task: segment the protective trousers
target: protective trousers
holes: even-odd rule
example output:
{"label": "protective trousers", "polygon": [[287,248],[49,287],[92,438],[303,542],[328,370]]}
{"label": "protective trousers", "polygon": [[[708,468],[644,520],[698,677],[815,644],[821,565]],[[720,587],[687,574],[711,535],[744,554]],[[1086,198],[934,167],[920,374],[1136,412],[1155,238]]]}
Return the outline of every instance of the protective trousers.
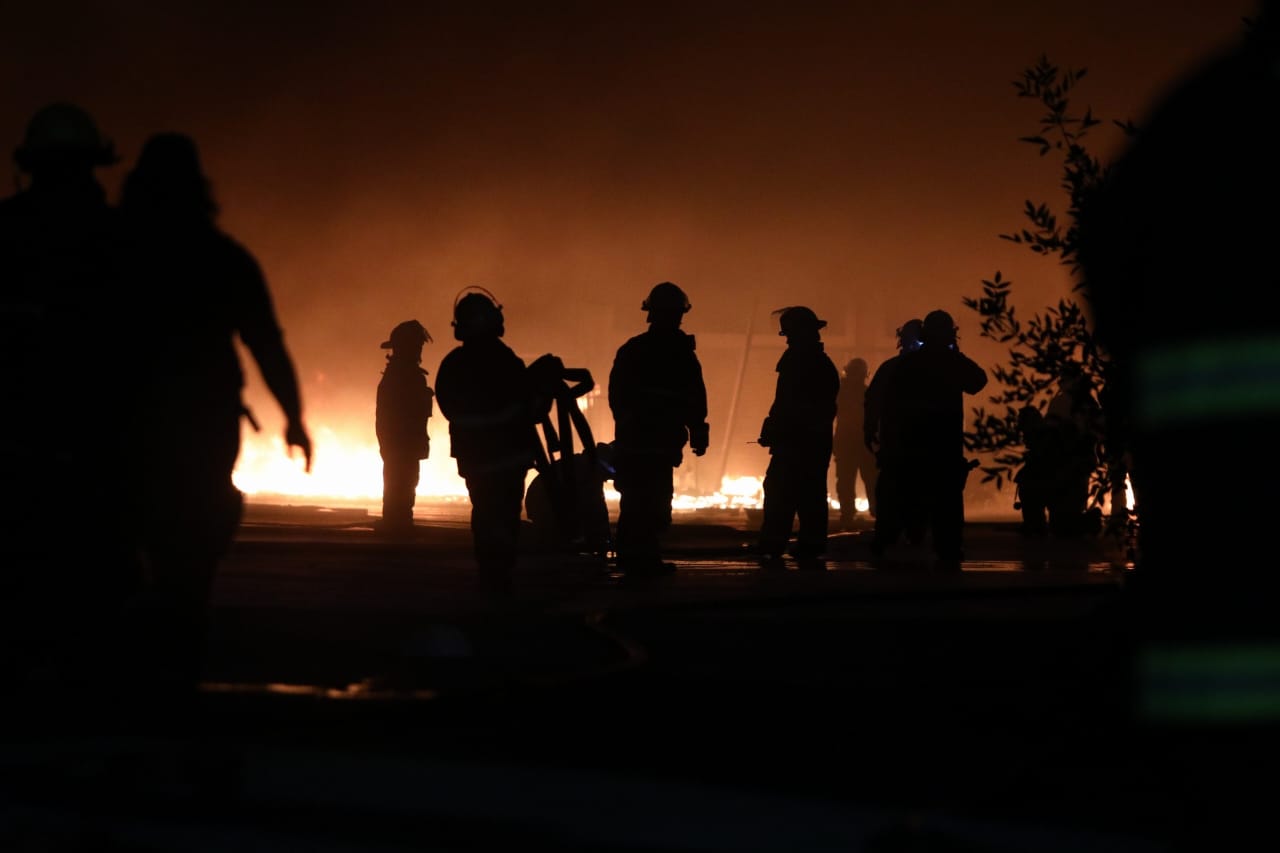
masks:
{"label": "protective trousers", "polygon": [[655,454],[634,454],[620,457],[616,463],[615,485],[620,493],[620,501],[616,540],[618,565],[621,570],[650,568],[661,562],[660,537],[672,524],[672,501],[674,493],[674,468],[665,457]]}

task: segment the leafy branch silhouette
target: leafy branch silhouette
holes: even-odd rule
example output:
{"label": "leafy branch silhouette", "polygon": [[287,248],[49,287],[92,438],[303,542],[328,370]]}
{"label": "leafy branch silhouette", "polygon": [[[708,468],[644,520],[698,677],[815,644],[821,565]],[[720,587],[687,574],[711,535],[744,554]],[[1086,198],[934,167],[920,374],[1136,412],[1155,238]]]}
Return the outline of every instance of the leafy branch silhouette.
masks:
{"label": "leafy branch silhouette", "polygon": [[[989,456],[990,463],[981,466],[982,482],[993,482],[998,490],[1015,475],[1026,454],[1017,424],[1018,409],[1030,405],[1044,411],[1064,364],[1078,363],[1105,405],[1109,362],[1094,340],[1085,306],[1077,297],[1082,287],[1077,254],[1079,213],[1087,198],[1108,177],[1108,167],[1088,150],[1084,142],[1091,129],[1103,123],[1088,107],[1080,114],[1073,109],[1072,94],[1088,71],[1059,68],[1043,55],[1012,82],[1018,98],[1035,100],[1042,109],[1036,133],[1018,139],[1035,147],[1042,158],[1051,154],[1061,158],[1061,187],[1069,203],[1065,215],[1057,215],[1048,203],[1025,201],[1023,209],[1024,227],[998,236],[1065,265],[1073,281],[1071,294],[1023,321],[1012,303],[1013,283],[998,271],[989,279],[982,280],[982,296],[962,298],[963,305],[979,314],[981,336],[1008,347],[1008,361],[992,368],[994,393],[988,398],[992,407],[976,406],[964,444],[969,451]],[[1107,495],[1123,509],[1124,473],[1120,453],[1102,442],[1090,484],[1090,505],[1100,506]],[[1132,122],[1116,120],[1111,123],[1130,137],[1137,131]]]}

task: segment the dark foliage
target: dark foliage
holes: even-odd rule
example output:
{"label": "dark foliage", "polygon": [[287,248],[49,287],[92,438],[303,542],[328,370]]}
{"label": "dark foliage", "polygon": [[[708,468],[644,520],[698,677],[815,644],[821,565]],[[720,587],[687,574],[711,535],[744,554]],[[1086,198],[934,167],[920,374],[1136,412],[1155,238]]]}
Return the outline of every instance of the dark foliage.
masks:
{"label": "dark foliage", "polygon": [[[1047,203],[1024,202],[1025,227],[999,237],[1066,265],[1074,282],[1072,294],[1025,320],[1018,317],[1011,301],[1013,283],[998,272],[982,283],[982,296],[963,298],[963,304],[980,315],[982,336],[1008,347],[1009,361],[992,368],[990,405],[975,408],[965,447],[990,459],[982,468],[984,482],[994,482],[998,489],[1018,471],[1025,453],[1017,427],[1017,410],[1031,404],[1043,411],[1054,391],[1061,367],[1070,361],[1081,365],[1105,409],[1108,360],[1095,344],[1081,287],[1077,258],[1078,214],[1089,193],[1106,177],[1106,166],[1084,146],[1089,130],[1102,123],[1087,107],[1081,114],[1073,111],[1070,97],[1087,70],[1061,69],[1043,56],[1012,83],[1018,97],[1033,100],[1043,109],[1037,133],[1019,139],[1037,148],[1039,155],[1061,157],[1062,169],[1061,187],[1069,203],[1064,217],[1056,215]],[[1090,488],[1090,505],[1100,505],[1105,495],[1122,495],[1124,476],[1120,453],[1102,443]],[[1114,121],[1115,125],[1131,136],[1136,129],[1127,121]]]}

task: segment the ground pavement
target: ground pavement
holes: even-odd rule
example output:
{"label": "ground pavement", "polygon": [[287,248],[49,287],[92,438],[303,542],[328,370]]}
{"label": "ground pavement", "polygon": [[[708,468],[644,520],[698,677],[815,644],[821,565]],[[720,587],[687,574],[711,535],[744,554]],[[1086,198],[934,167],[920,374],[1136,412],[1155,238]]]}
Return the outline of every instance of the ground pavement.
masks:
{"label": "ground pavement", "polygon": [[[1124,593],[1129,555],[1124,541],[1023,540],[1011,520],[970,523],[961,572],[933,572],[926,551],[902,547],[877,567],[869,562],[867,523],[833,536],[825,563],[766,567],[751,558],[752,526],[744,513],[678,514],[666,551],[680,568],[671,576],[629,583],[594,554],[523,554],[512,601],[493,603],[477,595],[464,505],[420,508],[419,532],[408,541],[381,536],[363,510],[252,505],[218,580],[202,690],[161,732],[126,726],[24,742],[4,752],[8,791],[32,838],[73,844],[91,830],[127,849],[177,849],[456,850],[522,847],[579,850],[1173,850],[1195,801],[1169,774],[1160,745],[1129,725]],[[50,828],[69,811],[82,815],[76,831]]]}

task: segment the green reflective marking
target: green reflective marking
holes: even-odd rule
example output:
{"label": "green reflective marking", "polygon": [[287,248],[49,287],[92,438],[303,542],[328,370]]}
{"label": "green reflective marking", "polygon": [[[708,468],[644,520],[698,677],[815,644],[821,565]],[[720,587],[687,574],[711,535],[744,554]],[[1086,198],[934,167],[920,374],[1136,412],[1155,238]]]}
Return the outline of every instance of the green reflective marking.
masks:
{"label": "green reflective marking", "polygon": [[1232,645],[1158,648],[1146,651],[1139,660],[1140,694],[1140,709],[1143,716],[1153,720],[1220,722],[1253,722],[1280,719],[1280,644],[1250,645]]}
{"label": "green reflective marking", "polygon": [[1185,346],[1159,348],[1142,353],[1137,364],[1136,415],[1142,422],[1150,425],[1181,421],[1212,419],[1250,414],[1280,412],[1280,341],[1267,337],[1238,340],[1199,341]]}

